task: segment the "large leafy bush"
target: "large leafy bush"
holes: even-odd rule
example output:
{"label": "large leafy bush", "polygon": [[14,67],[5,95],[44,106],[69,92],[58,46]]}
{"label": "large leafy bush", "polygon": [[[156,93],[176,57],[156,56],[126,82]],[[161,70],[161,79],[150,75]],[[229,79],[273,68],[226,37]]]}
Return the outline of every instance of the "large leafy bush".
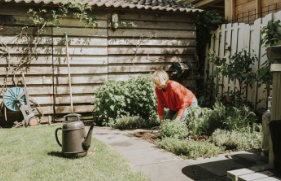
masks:
{"label": "large leafy bush", "polygon": [[131,77],[128,81],[118,81],[110,80],[103,83],[99,88],[94,91],[94,100],[93,102],[94,108],[93,112],[94,120],[98,125],[114,125],[117,118],[121,118],[123,116],[138,116],[145,120],[149,120],[151,116],[155,117],[156,105],[156,101],[154,89],[154,85],[150,79],[150,75],[144,75],[136,78]]}

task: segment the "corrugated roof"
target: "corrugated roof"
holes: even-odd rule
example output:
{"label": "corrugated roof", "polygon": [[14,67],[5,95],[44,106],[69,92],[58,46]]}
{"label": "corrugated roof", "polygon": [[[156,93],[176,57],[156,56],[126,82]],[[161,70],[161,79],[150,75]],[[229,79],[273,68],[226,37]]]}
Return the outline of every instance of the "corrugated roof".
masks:
{"label": "corrugated roof", "polygon": [[[188,5],[178,2],[173,1],[175,0],[83,0],[79,1],[79,0],[75,2],[81,2],[84,4],[88,4],[92,6],[102,7],[113,8],[135,9],[159,10],[163,11],[184,12],[189,13],[202,12],[203,10],[190,7]],[[38,3],[49,4],[59,4],[62,2],[66,2],[67,0],[66,1],[58,0],[4,0],[6,2],[27,3],[33,3],[40,4]],[[69,3],[72,0],[68,0]],[[0,2],[3,1],[3,0],[0,0]]]}

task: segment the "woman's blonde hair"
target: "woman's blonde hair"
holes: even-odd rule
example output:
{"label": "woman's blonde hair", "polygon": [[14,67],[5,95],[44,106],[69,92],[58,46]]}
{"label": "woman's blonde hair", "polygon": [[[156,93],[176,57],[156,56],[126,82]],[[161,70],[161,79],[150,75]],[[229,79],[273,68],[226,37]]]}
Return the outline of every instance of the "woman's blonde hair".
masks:
{"label": "woman's blonde hair", "polygon": [[165,71],[161,70],[159,70],[155,71],[152,75],[151,80],[156,84],[161,86],[165,85],[168,80],[169,80],[169,76],[168,75]]}

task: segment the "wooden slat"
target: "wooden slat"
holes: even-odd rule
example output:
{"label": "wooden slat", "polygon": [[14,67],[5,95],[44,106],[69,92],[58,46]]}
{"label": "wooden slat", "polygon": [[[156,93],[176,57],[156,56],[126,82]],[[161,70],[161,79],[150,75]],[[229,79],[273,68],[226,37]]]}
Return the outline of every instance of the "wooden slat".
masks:
{"label": "wooden slat", "polygon": [[[81,75],[85,74],[83,75],[90,74],[98,74],[107,73],[107,67],[105,66],[88,67],[83,67],[85,66],[79,67],[75,67],[71,66],[70,69],[70,74],[77,74]],[[54,71],[55,74],[64,75],[64,74],[68,74],[68,67],[56,67]]]}
{"label": "wooden slat", "polygon": [[[107,74],[98,74],[94,75],[71,75],[71,83],[74,84],[100,84],[105,81],[107,80]],[[60,76],[56,76],[54,80],[55,82],[55,84],[68,84],[68,76],[63,76],[65,77]]]}
{"label": "wooden slat", "polygon": [[54,28],[52,33],[56,36],[63,36],[65,32],[69,36],[83,36],[100,37],[106,37],[107,33],[107,28],[94,28],[96,29],[90,28],[69,28],[63,27],[59,28]]}
{"label": "wooden slat", "polygon": [[[219,57],[223,58],[227,58],[225,56],[225,48],[224,44],[225,46],[226,33],[225,35],[226,24],[222,24],[224,25],[221,25],[220,32],[221,37],[220,38],[220,44]],[[217,82],[219,83],[217,84],[220,84],[219,91],[220,91],[219,93],[222,97],[224,94],[225,89],[224,80],[224,76],[220,74],[221,80]]]}
{"label": "wooden slat", "polygon": [[[130,79],[131,78],[138,78],[136,77],[141,76],[147,74],[147,72],[141,73],[142,72],[139,72],[135,73],[129,73],[123,74],[125,73],[120,74],[114,73],[110,73],[108,76],[108,80],[122,81],[126,81]],[[153,72],[155,71],[151,71],[151,73]]]}
{"label": "wooden slat", "polygon": [[[101,85],[99,84],[88,84],[86,85],[82,85],[84,86],[78,85],[72,85],[71,87],[72,93],[73,95],[78,94],[93,94],[93,92]],[[64,94],[69,95],[70,91],[69,86],[63,85],[61,85],[56,87],[56,91],[55,94],[59,94],[57,95]]]}
{"label": "wooden slat", "polygon": [[[26,45],[10,45],[12,46],[8,46],[5,50],[5,51],[10,53],[11,54],[27,54],[31,51],[28,49],[31,49]],[[51,54],[52,52],[52,47],[50,46],[38,46],[36,47],[32,46],[31,50],[33,52],[33,56],[35,54]]]}
{"label": "wooden slat", "polygon": [[181,13],[173,13],[172,17],[171,14],[168,12],[151,12],[147,11],[146,13],[142,13],[143,11],[143,10],[131,12],[133,11],[123,11],[124,13],[118,16],[120,21],[139,20],[144,20],[162,22],[160,21],[183,22],[195,22],[196,20],[195,15],[191,14],[190,14],[187,16],[183,16],[183,14]]}
{"label": "wooden slat", "polygon": [[109,65],[108,70],[110,73],[119,72],[149,72],[154,71],[160,69],[165,69],[163,70],[170,69],[168,68],[172,65],[170,64],[168,65],[148,65],[150,66],[144,65],[133,65],[135,66],[130,65],[120,66],[110,66]]}
{"label": "wooden slat", "polygon": [[[216,31],[214,35],[215,37],[214,44],[214,48],[215,56],[219,56],[220,52],[218,51],[220,51],[219,47],[220,43],[219,45],[220,37],[220,33],[221,33],[220,31]],[[214,96],[219,97],[220,97],[222,96],[218,93],[222,91],[220,90],[221,86],[219,86],[219,82],[217,79],[216,84],[216,88],[215,93],[216,95]],[[217,78],[220,79],[221,79],[219,75]],[[216,69],[216,66],[212,67],[215,69]]]}
{"label": "wooden slat", "polygon": [[182,31],[164,30],[155,30],[137,29],[118,29],[114,31],[108,31],[108,36],[111,37],[146,37],[151,38],[155,37],[160,38],[182,38],[196,38],[196,36],[195,31]]}
{"label": "wooden slat", "polygon": [[[257,94],[258,100],[256,101],[263,100],[260,104],[258,104],[257,108],[266,108],[267,92],[265,90],[265,85],[261,85],[261,87],[258,87],[257,90]],[[258,69],[262,67],[261,66],[264,62],[268,61],[266,54],[266,47],[262,46],[260,48],[260,52],[258,60],[259,60],[258,67]],[[264,26],[268,24],[268,22],[272,20],[273,17],[272,14],[269,14],[263,18],[262,19],[262,23]]]}
{"label": "wooden slat", "polygon": [[[1,30],[1,35],[3,36],[9,35],[7,36],[15,35],[19,35],[22,31],[23,26],[4,26],[6,27]],[[36,35],[38,30],[38,29],[33,27],[29,27],[29,28],[24,30],[23,33],[29,35]],[[52,28],[48,27],[45,27],[43,32],[39,35],[44,36],[51,35],[52,33]],[[64,35],[62,34],[64,33],[60,34],[60,35]]]}
{"label": "wooden slat", "polygon": [[[86,56],[93,55],[107,55],[107,49],[104,47],[97,47],[99,46],[94,47],[84,46],[85,47],[79,46],[69,46],[68,49],[69,56],[74,55]],[[53,54],[56,55],[65,55],[66,57],[66,46],[54,46],[53,50]]]}
{"label": "wooden slat", "polygon": [[[243,23],[239,23],[238,26],[238,33],[237,31],[238,35],[237,36],[243,39],[245,38],[244,35],[244,28],[245,24]],[[237,43],[237,52],[241,52],[243,49],[243,42],[245,41],[238,40]]]}
{"label": "wooden slat", "polygon": [[197,43],[195,39],[162,39],[156,38],[158,39],[143,37],[139,37],[141,38],[133,38],[135,39],[125,38],[122,39],[118,38],[109,38],[108,43],[109,46],[116,45],[122,46],[122,45],[141,46],[170,46],[168,47],[175,46],[196,46],[196,42]]}
{"label": "wooden slat", "polygon": [[[229,58],[228,58],[231,52],[230,53],[229,47],[231,50],[231,30],[232,26],[231,24],[227,24],[226,27],[225,31],[226,30],[225,44],[222,45],[225,45],[225,51],[226,63],[230,62],[229,61]],[[225,76],[223,81],[224,89],[224,93],[228,93],[229,91],[229,78],[226,76]]]}
{"label": "wooden slat", "polygon": [[[68,45],[71,46],[79,46],[77,45],[84,46],[99,46],[97,47],[107,46],[107,38],[105,37],[85,37],[79,36],[81,37],[73,36],[68,36]],[[54,37],[53,39],[54,45],[61,45],[59,46],[65,45],[64,38],[63,34],[61,37]]]}
{"label": "wooden slat", "polygon": [[186,62],[184,61],[193,62],[194,60],[194,56],[192,55],[149,55],[145,56],[141,55],[134,56],[136,55],[126,56],[128,55],[117,56],[113,55],[109,55],[108,58],[108,63],[110,64],[114,64],[133,63],[149,63],[174,62],[176,61],[181,62]]}
{"label": "wooden slat", "polygon": [[[91,94],[77,95],[72,95],[73,104],[91,104],[93,100],[93,93],[89,93]],[[54,99],[55,99],[56,105],[63,104],[69,104],[70,106],[70,95],[56,95]],[[41,99],[42,102],[46,100]]]}
{"label": "wooden slat", "polygon": [[[30,57],[30,63],[28,64],[33,65],[47,65],[51,66],[53,62],[52,61],[52,56],[50,55],[38,55],[36,58],[35,55]],[[10,65],[13,66],[11,65],[16,65],[22,62],[23,62],[22,57],[21,55],[17,54],[16,55],[12,55],[9,61]],[[7,66],[8,64],[7,60],[3,58],[0,58],[0,66]]]}
{"label": "wooden slat", "polygon": [[[70,66],[74,66],[79,65],[79,66],[83,65],[87,66],[96,65],[106,65],[107,63],[107,56],[103,55],[99,56],[99,55],[84,56],[70,55],[69,58],[69,62]],[[64,55],[57,55],[53,57],[54,61],[54,65],[57,66],[63,65],[67,65],[67,57]]]}
{"label": "wooden slat", "polygon": [[[172,29],[177,30],[194,30],[196,29],[196,25],[195,23],[181,22],[162,22],[156,21],[158,22],[152,21],[140,21],[136,20],[130,21],[122,21],[122,19],[119,23],[118,29],[136,29],[134,28],[141,29],[149,29],[168,30]],[[133,24],[133,25],[131,24],[132,22]]]}
{"label": "wooden slat", "polygon": [[[27,69],[23,67],[23,69],[21,70],[25,71],[23,72],[27,74],[27,73],[31,75],[34,74],[32,75],[36,74],[41,75],[43,74],[48,75],[52,75],[53,70],[51,66],[41,67],[36,67],[32,66],[34,67],[28,67],[28,69]],[[0,72],[6,72],[6,68],[2,67],[0,67]],[[16,75],[21,75],[21,73],[22,72],[18,71],[17,70]]]}
{"label": "wooden slat", "polygon": [[[94,107],[92,106],[94,105],[74,105],[73,108],[75,113],[90,113],[92,112]],[[55,107],[55,110],[56,114],[67,114],[71,112],[71,106],[59,106],[59,105]]]}
{"label": "wooden slat", "polygon": [[152,47],[154,48],[138,47],[109,47],[108,50],[108,54],[195,54],[196,52],[196,51],[195,47],[191,47],[181,48],[183,47],[176,48]]}
{"label": "wooden slat", "polygon": [[[13,45],[19,45],[24,44],[24,45],[28,44],[32,46],[36,45],[34,44],[36,43],[38,45],[52,45],[52,37],[50,36],[44,36],[32,37],[30,36],[28,37],[24,35],[20,36],[21,35],[18,35],[14,36],[0,36],[0,41],[2,44]],[[4,30],[6,28],[5,26]]]}
{"label": "wooden slat", "polygon": [[[236,52],[239,52],[237,51],[238,37],[238,23],[234,23],[232,26],[232,33],[231,44],[231,48],[230,53],[232,56],[235,55]],[[230,86],[229,89],[229,91],[231,91],[235,93],[240,90],[239,88],[240,86],[238,80],[233,80],[235,81],[229,80],[229,84],[235,86]]]}

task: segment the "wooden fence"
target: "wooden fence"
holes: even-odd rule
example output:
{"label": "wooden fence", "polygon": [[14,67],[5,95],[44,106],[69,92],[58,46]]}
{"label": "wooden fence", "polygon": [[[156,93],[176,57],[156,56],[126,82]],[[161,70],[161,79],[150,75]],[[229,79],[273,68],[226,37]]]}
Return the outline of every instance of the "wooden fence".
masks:
{"label": "wooden fence", "polygon": [[[257,56],[258,60],[252,68],[252,72],[256,72],[267,59],[267,55],[263,56],[266,52],[266,47],[260,45],[261,39],[261,28],[266,25],[267,25],[270,20],[274,21],[281,20],[281,11],[272,14],[272,13],[262,18],[255,20],[253,25],[242,23],[224,24],[219,27],[216,31],[212,32],[212,38],[210,43],[207,47],[207,52],[214,51],[215,55],[221,58],[226,58],[226,61],[229,61],[229,56],[244,50],[248,51]],[[258,87],[258,83],[255,83],[252,87],[248,87],[245,93],[246,99],[255,105],[255,109],[264,108],[266,107],[267,93],[266,95],[265,86]],[[230,92],[235,90],[238,85],[237,81],[232,82],[225,76],[219,75],[215,81],[216,85],[216,90],[218,90],[215,96],[218,98],[220,98]],[[209,69],[209,75],[213,74],[216,67],[212,64],[208,58],[206,58],[205,63],[205,70]],[[207,76],[207,72],[204,79],[206,83]]]}

